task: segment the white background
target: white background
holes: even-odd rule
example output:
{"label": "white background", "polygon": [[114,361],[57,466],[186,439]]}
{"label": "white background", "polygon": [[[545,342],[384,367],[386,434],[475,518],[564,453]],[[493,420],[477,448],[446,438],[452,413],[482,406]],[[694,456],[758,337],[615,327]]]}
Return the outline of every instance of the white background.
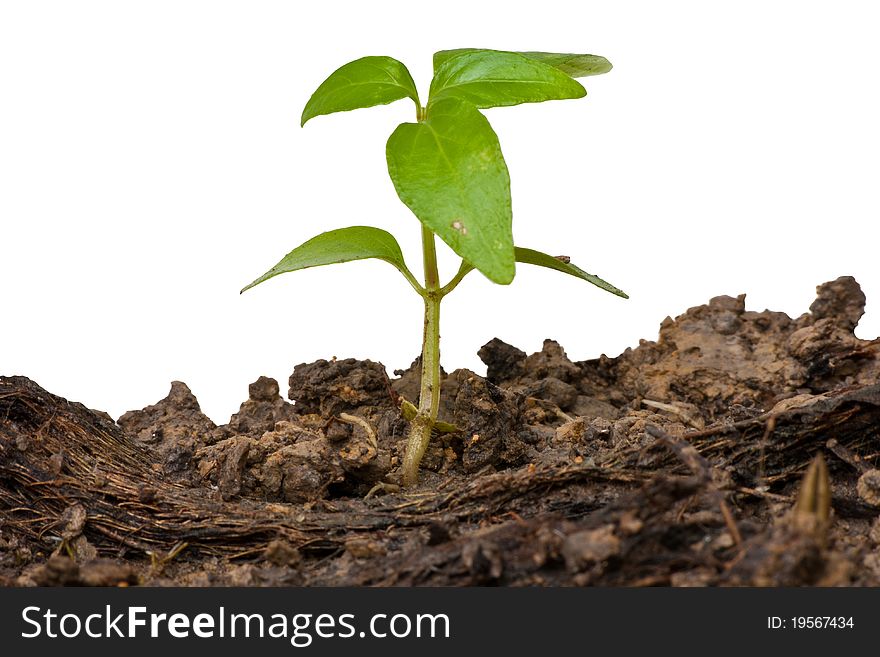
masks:
{"label": "white background", "polygon": [[[172,379],[186,380],[214,420],[224,422],[246,396],[247,384],[263,373],[285,381],[295,364],[323,357],[368,357],[394,368],[407,367],[420,348],[420,301],[390,265],[364,261],[281,276],[239,297],[238,290],[314,233],[346,225],[373,224],[397,234],[414,271],[420,267],[417,221],[396,197],[385,168],[384,143],[398,122],[414,120],[410,102],[318,118],[300,130],[299,113],[314,88],[336,67],[366,54],[394,56],[407,64],[422,91],[428,89],[433,51],[462,46],[604,54],[616,66],[610,74],[583,80],[590,96],[579,100],[489,110],[511,172],[516,243],[563,255],[630,292],[626,302],[572,278],[521,265],[513,285],[503,289],[474,274],[443,304],[443,365],[484,371],[475,351],[495,335],[531,353],[552,336],[577,360],[619,353],[642,338],[655,339],[660,321],[720,294],[748,293],[747,307],[805,313],[818,283],[846,274],[857,276],[870,302],[857,334],[868,339],[880,334],[880,268],[878,260],[880,117],[878,12],[872,2],[749,1],[529,2],[244,2],[204,1],[0,2],[0,374],[26,374],[51,391],[117,415],[163,398]],[[450,277],[457,265],[446,256],[444,271]]]}

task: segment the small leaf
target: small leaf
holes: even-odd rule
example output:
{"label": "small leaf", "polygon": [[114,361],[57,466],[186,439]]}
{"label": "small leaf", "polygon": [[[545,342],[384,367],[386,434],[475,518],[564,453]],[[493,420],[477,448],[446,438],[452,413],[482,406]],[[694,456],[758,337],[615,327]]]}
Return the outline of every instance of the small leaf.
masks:
{"label": "small leaf", "polygon": [[418,96],[414,81],[404,64],[393,58],[384,56],[369,56],[351,62],[339,68],[326,79],[313,94],[304,109],[301,119],[301,126],[315,116],[391,103],[401,98],[410,97],[420,109]]}
{"label": "small leaf", "polygon": [[591,283],[611,293],[624,298],[629,298],[626,293],[596,276],[588,273],[571,263],[564,256],[554,257],[538,251],[526,248],[516,247],[515,252],[516,262],[530,264],[547,268],[571,275]]}
{"label": "small leaf", "polygon": [[600,56],[585,54],[551,53],[545,52],[522,52],[521,54],[527,57],[550,65],[575,78],[597,75],[606,73],[612,69],[611,63],[605,58]]}
{"label": "small leaf", "polygon": [[418,408],[413,404],[407,400],[401,397],[401,403],[400,407],[401,413],[404,419],[408,421],[412,421],[416,417],[418,413]]}
{"label": "small leaf", "polygon": [[383,260],[393,265],[405,275],[409,274],[398,243],[390,233],[378,228],[363,226],[352,226],[323,233],[302,244],[289,253],[277,264],[267,272],[241,290],[243,292],[279,274],[319,266],[372,258]]}
{"label": "small leaf", "polygon": [[389,173],[399,196],[423,224],[436,234],[460,256],[471,263],[493,282],[507,284],[512,281],[515,271],[512,232],[512,215],[509,176],[497,137],[485,117],[471,104],[450,97],[435,101],[425,122],[400,124],[389,139],[386,150]]}
{"label": "small leaf", "polygon": [[[586,95],[585,89],[568,75],[554,66],[519,53],[489,50],[463,49],[448,57],[440,57],[431,85],[428,114],[431,107],[437,100],[451,96],[468,101],[481,108],[513,105],[530,102],[540,102],[549,100],[579,98]],[[435,54],[435,67],[438,60]]]}
{"label": "small leaf", "polygon": [[[400,410],[404,419],[411,422],[415,418],[418,413],[418,408],[406,399],[401,398]],[[456,425],[446,422],[440,420],[436,420],[431,431],[439,434],[448,433],[456,433],[461,431]]]}

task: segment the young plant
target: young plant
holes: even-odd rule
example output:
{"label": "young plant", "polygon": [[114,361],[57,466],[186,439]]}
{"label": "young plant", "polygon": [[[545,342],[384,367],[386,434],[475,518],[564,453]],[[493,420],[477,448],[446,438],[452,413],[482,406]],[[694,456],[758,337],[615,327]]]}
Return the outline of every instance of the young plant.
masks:
{"label": "young plant", "polygon": [[[421,223],[424,284],[418,282],[407,266],[396,238],[382,229],[364,226],[345,227],[318,235],[287,254],[278,264],[244,288],[242,292],[282,273],[318,266],[370,258],[382,259],[397,268],[424,302],[424,326],[418,408],[404,400],[402,410],[411,424],[402,475],[404,486],[417,483],[418,467],[437,422],[440,383],[439,330],[441,301],[475,268],[496,284],[511,284],[517,262],[549,268],[584,280],[626,299],[624,292],[562,258],[514,245],[509,174],[497,136],[480,109],[586,96],[586,90],[574,78],[609,72],[612,64],[600,56],[538,52],[510,52],[480,49],[462,49],[437,52],[433,59],[434,74],[427,103],[422,106],[412,76],[402,63],[390,57],[372,56],[352,61],[332,73],[311,96],[302,114],[301,125],[316,116],[374,106],[409,97],[415,104],[416,122],[399,124],[388,140],[386,150],[388,171],[398,195]],[[443,286],[438,275],[435,235],[463,259],[456,275]]]}

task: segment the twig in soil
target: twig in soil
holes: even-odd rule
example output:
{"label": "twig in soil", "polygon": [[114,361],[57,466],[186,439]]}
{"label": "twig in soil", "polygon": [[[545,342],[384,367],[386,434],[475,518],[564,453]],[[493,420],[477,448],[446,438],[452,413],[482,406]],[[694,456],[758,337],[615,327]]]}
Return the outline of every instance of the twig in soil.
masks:
{"label": "twig in soil", "polygon": [[527,397],[529,401],[534,403],[543,410],[550,411],[554,413],[557,417],[565,422],[573,422],[575,419],[566,413],[556,404],[548,400],[532,397]]}
{"label": "twig in soil", "polygon": [[861,474],[863,474],[872,468],[864,462],[862,458],[838,442],[837,439],[832,438],[827,441],[826,447],[840,459],[854,468]]}
{"label": "twig in soil", "polygon": [[751,496],[778,502],[790,503],[794,500],[792,497],[773,493],[763,490],[747,487],[739,487],[737,490],[738,493]]}
{"label": "twig in soil", "polygon": [[777,414],[769,411],[762,414],[731,423],[724,423],[701,430],[687,433],[688,440],[710,438],[729,433],[740,433],[746,429],[754,427],[765,423],[770,418]]}
{"label": "twig in soil", "polygon": [[718,501],[726,526],[732,537],[736,546],[741,549],[743,542],[742,536],[728,505],[720,491],[715,490],[718,496]]}
{"label": "twig in soil", "polygon": [[379,492],[388,493],[395,493],[400,491],[400,486],[396,484],[381,482],[377,482],[368,492],[363,498],[367,500]]}
{"label": "twig in soil", "polygon": [[162,555],[155,551],[148,551],[151,561],[151,570],[154,576],[162,573],[165,567],[190,545],[186,541],[181,541],[174,545],[166,554]]}
{"label": "twig in soil", "polygon": [[229,554],[227,557],[230,561],[244,559],[252,558],[257,555],[265,554],[266,550],[266,546],[260,545],[258,547],[247,549],[237,553]]}
{"label": "twig in soil", "polygon": [[687,411],[674,405],[647,399],[641,399],[641,404],[652,408],[669,412],[680,417],[685,423],[698,430],[702,429],[703,425]]}
{"label": "twig in soil", "polygon": [[374,451],[373,457],[378,453],[378,442],[375,431],[373,429],[367,421],[357,416],[346,413],[340,413],[338,417],[344,422],[351,424],[355,424],[363,428],[366,433],[371,446]]}

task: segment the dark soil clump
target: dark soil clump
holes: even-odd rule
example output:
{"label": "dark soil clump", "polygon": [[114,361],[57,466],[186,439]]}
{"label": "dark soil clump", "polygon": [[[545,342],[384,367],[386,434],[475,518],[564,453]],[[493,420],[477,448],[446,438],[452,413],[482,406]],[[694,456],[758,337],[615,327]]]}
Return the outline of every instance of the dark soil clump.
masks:
{"label": "dark soil clump", "polygon": [[852,333],[864,311],[865,297],[854,278],[844,277],[820,286],[809,312],[794,320],[783,313],[746,311],[744,297],[717,297],[661,324],[659,338],[613,357],[573,363],[552,339],[531,356],[495,338],[479,349],[487,377],[465,370],[443,373],[441,419],[455,428],[435,435],[423,461],[420,487],[401,491],[398,485],[408,426],[400,411],[402,399],[417,403],[419,361],[390,379],[381,363],[348,359],[296,365],[285,401],[275,380],[263,377],[250,385],[248,398],[226,425],[217,426],[203,414],[191,390],[178,381],[158,404],[113,419],[55,396],[24,377],[0,377],[0,585],[674,585],[880,585],[880,340],[862,341]]}

